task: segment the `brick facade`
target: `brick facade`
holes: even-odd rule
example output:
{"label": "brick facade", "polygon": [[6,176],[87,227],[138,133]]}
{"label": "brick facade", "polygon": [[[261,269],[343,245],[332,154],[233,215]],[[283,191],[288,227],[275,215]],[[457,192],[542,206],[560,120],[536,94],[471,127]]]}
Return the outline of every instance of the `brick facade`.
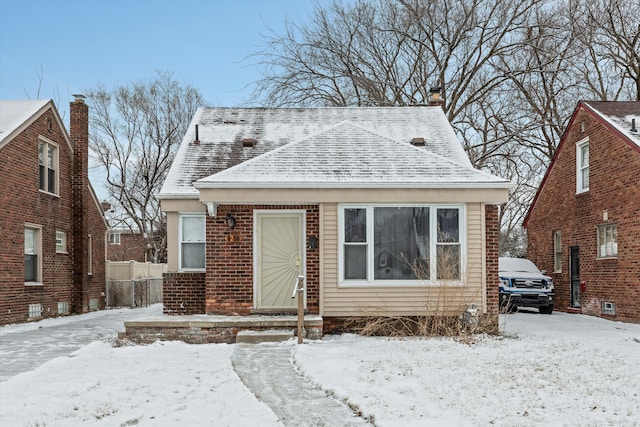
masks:
{"label": "brick facade", "polygon": [[165,314],[178,315],[205,314],[205,273],[181,272],[169,272],[163,274],[163,311]]}
{"label": "brick facade", "polygon": [[141,233],[134,233],[129,230],[120,232],[116,231],[110,231],[113,233],[119,233],[120,242],[116,244],[110,243],[107,244],[107,259],[111,261],[126,261],[149,262],[147,255],[146,241]]}
{"label": "brick facade", "polygon": [[[553,278],[556,291],[555,309],[561,311],[577,309],[586,314],[604,317],[612,317],[602,314],[602,302],[612,302],[617,306],[615,319],[640,322],[640,150],[605,123],[603,119],[588,109],[579,105],[569,125],[525,223],[528,230],[528,257]],[[576,195],[576,143],[589,137],[589,191]],[[597,226],[616,223],[617,229],[618,257],[613,258],[599,258],[597,251]],[[570,254],[571,248],[577,248],[579,255],[579,281],[584,282],[578,304],[571,301],[571,281]],[[553,233],[560,230],[562,241],[562,270],[554,272],[554,248]]]}
{"label": "brick facade", "polygon": [[485,231],[486,253],[486,289],[487,315],[493,318],[497,327],[499,308],[499,280],[498,265],[499,243],[499,218],[498,207],[494,205],[485,205]]}
{"label": "brick facade", "polygon": [[[163,294],[165,306],[165,313],[180,313],[185,310],[190,313],[199,313],[229,315],[246,315],[251,313],[254,305],[253,287],[254,283],[253,260],[253,247],[254,241],[253,220],[254,210],[306,210],[306,237],[319,236],[319,209],[317,205],[223,205],[218,207],[216,218],[207,217],[206,230],[206,273],[166,273]],[[307,313],[319,314],[319,249],[306,249]],[[184,305],[183,301],[192,301],[191,296],[199,295],[204,290],[201,275],[205,275],[204,294],[201,307],[194,302],[189,302],[189,308],[181,308],[180,303]],[[236,221],[234,230],[230,229],[225,219],[228,213],[233,215]]]}
{"label": "brick facade", "polygon": [[[90,299],[98,299],[100,308],[104,306],[105,277],[104,262],[104,240],[106,228],[101,210],[97,205],[88,184],[87,169],[80,169],[84,176],[84,184],[79,189],[84,200],[84,243],[74,236],[78,231],[74,224],[73,180],[74,170],[74,155],[67,139],[66,132],[60,125],[59,117],[52,104],[30,124],[0,148],[0,260],[0,324],[29,321],[29,304],[41,304],[41,315],[30,319],[39,319],[68,313],[58,313],[58,303],[66,303],[70,313],[88,312]],[[58,152],[58,195],[39,190],[38,144],[41,138],[56,147]],[[25,285],[25,227],[28,223],[39,229],[41,251],[38,255],[41,261],[42,269],[39,285]],[[83,277],[74,277],[78,249],[87,254],[88,234],[92,234],[92,276],[88,276],[88,264],[84,263]],[[64,232],[66,236],[66,252],[56,252],[56,231]],[[83,143],[88,145],[88,137]]]}

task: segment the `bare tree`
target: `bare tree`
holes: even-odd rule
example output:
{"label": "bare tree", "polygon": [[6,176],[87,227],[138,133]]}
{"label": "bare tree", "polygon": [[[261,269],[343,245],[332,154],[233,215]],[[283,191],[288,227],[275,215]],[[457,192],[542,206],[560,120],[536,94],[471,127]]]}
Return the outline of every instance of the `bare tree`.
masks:
{"label": "bare tree", "polygon": [[577,2],[576,12],[572,16],[582,30],[580,37],[582,51],[579,66],[576,70],[596,99],[607,100],[640,100],[640,20],[638,16],[638,3],[634,0],[596,0],[586,3]]}
{"label": "bare tree", "polygon": [[166,231],[165,222],[158,202],[154,195],[159,192],[174,157],[176,151],[197,108],[204,105],[204,99],[198,90],[189,85],[182,85],[174,80],[171,73],[165,71],[148,81],[138,81],[109,90],[99,85],[87,93],[90,107],[91,146],[95,159],[104,171],[109,199],[122,226],[144,234],[151,261],[160,262],[166,258]]}
{"label": "bare tree", "polygon": [[422,105],[428,101],[430,87],[439,86],[445,99],[445,112],[475,166],[512,180],[516,185],[501,213],[502,235],[513,240],[512,249],[520,246],[521,224],[543,175],[554,156],[571,113],[579,99],[640,99],[640,22],[637,18],[637,0],[595,0],[587,4],[581,0],[357,0],[347,3],[319,4],[306,26],[288,22],[284,34],[271,33],[261,54],[264,67],[263,80],[258,82],[256,95],[267,105],[285,106],[314,105],[349,106],[387,106]]}

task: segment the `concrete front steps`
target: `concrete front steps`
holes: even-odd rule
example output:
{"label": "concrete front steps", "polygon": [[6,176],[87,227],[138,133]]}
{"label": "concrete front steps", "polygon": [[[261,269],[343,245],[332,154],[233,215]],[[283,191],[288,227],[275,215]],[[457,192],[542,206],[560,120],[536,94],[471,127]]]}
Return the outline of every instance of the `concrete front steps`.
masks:
{"label": "concrete front steps", "polygon": [[286,341],[294,337],[294,330],[279,330],[273,329],[271,330],[265,330],[259,331],[247,330],[239,331],[236,335],[236,343],[243,343],[252,344],[268,342],[279,342]]}
{"label": "concrete front steps", "polygon": [[[288,339],[293,336],[293,331],[297,330],[297,316],[289,315],[265,315],[231,316],[207,315],[173,316],[166,315],[159,318],[124,322],[125,332],[119,334],[119,338],[126,339],[141,344],[151,343],[160,340],[173,340],[182,341],[192,344],[221,343],[235,344],[238,337],[245,342],[269,342]],[[323,318],[318,315],[304,315],[305,339],[320,339],[323,334]],[[285,336],[283,331],[292,331]]]}

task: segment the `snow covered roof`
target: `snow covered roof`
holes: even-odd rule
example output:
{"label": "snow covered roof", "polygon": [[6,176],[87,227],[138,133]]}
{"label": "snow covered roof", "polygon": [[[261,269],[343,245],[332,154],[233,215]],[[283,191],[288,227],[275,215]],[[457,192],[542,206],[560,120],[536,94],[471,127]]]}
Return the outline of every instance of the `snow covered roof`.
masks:
{"label": "snow covered roof", "polygon": [[493,187],[507,185],[507,181],[475,169],[469,165],[457,163],[450,159],[407,143],[392,140],[348,121],[342,121],[322,132],[301,140],[295,141],[262,155],[195,182],[195,188],[276,188],[280,187],[295,188],[368,188],[403,187],[434,188],[464,186]]}
{"label": "snow covered roof", "polygon": [[[472,168],[470,161],[440,107],[391,107],[275,109],[265,108],[213,108],[199,109],[189,127],[158,197],[162,199],[198,197],[198,188],[247,187],[281,187],[378,186],[413,187],[426,185],[444,187],[451,183],[506,187],[508,182]],[[424,146],[416,147],[410,143],[415,138],[424,138]],[[248,147],[243,146],[244,139],[256,141]]]}
{"label": "snow covered roof", "polygon": [[[583,102],[585,104],[620,133],[627,138],[640,149],[640,101],[596,101]],[[632,120],[635,119],[635,131],[632,131]]]}
{"label": "snow covered roof", "polygon": [[24,100],[6,101],[4,100],[0,102],[0,147],[4,145],[26,124],[30,123],[32,119],[38,116],[52,100]]}

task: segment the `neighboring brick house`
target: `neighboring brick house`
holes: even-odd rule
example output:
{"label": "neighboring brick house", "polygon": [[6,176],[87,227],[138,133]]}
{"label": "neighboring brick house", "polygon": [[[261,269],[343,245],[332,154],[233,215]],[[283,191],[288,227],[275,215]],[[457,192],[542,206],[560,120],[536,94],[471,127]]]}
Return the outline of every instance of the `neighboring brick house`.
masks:
{"label": "neighboring brick house", "polygon": [[108,234],[107,255],[108,261],[126,261],[149,262],[148,256],[147,243],[142,233],[136,232],[129,229],[117,229],[110,229]]}
{"label": "neighboring brick house", "polygon": [[52,100],[24,101],[0,101],[0,325],[104,308],[105,276],[105,238],[108,227],[101,207],[88,179],[88,108],[80,95],[70,106],[70,134],[66,129]]}
{"label": "neighboring brick house", "polygon": [[167,213],[168,271],[164,277],[164,312],[171,314],[277,314],[295,311],[296,302],[290,296],[299,274],[306,279],[306,310],[323,317],[326,331],[338,327],[345,317],[377,314],[412,316],[439,314],[460,315],[471,303],[497,323],[498,305],[498,223],[497,206],[507,200],[510,182],[473,168],[453,130],[440,107],[397,107],[393,108],[351,108],[257,109],[205,108],[197,112],[183,140],[159,196],[163,212]]}
{"label": "neighboring brick house", "polygon": [[640,322],[640,131],[640,102],[580,102],[576,108],[524,222],[528,232],[528,257],[553,277],[556,290],[555,309],[629,321]]}

